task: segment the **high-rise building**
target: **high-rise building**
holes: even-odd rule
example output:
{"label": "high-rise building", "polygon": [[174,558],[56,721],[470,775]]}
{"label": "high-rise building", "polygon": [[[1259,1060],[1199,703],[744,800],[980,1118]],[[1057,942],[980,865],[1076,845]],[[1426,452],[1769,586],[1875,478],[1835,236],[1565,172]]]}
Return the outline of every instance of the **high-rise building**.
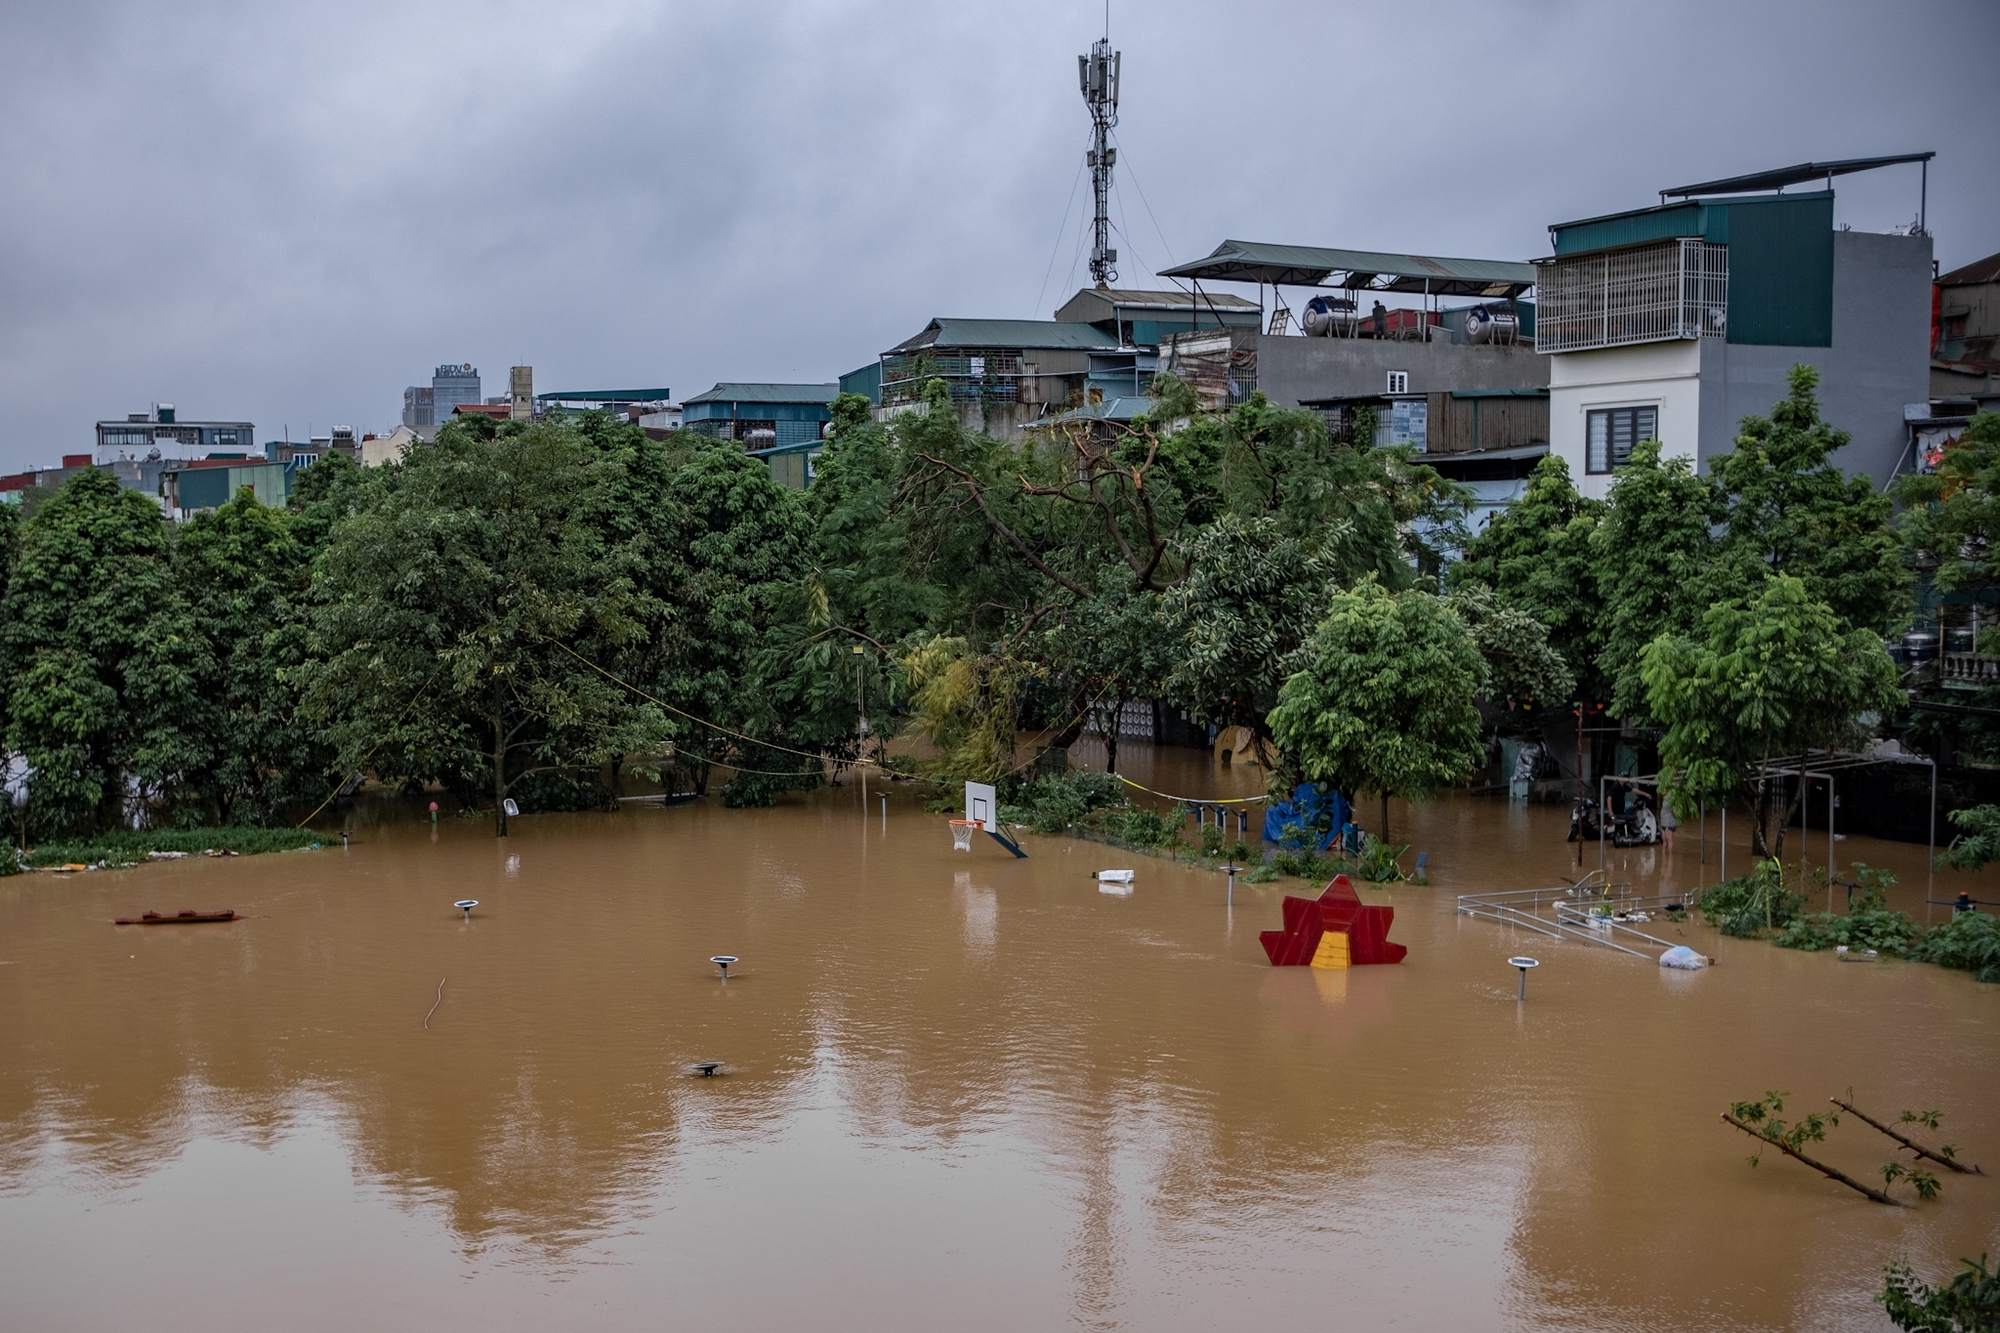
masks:
{"label": "high-rise building", "polygon": [[480,405],[482,401],[480,376],[476,368],[469,363],[457,365],[447,364],[438,366],[432,385],[434,423],[440,425],[448,422],[454,409],[460,405]]}
{"label": "high-rise building", "polygon": [[410,386],[405,388],[402,424],[409,429],[428,428],[436,425],[434,389],[428,386]]}

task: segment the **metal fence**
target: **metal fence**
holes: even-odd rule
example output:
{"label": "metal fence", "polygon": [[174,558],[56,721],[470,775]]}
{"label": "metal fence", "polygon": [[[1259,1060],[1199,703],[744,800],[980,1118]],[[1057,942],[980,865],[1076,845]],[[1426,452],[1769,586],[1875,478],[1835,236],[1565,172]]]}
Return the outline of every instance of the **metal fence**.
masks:
{"label": "metal fence", "polygon": [[1536,346],[1539,352],[1560,352],[1725,334],[1728,302],[1728,248],[1688,237],[1678,239],[1594,254],[1537,260]]}

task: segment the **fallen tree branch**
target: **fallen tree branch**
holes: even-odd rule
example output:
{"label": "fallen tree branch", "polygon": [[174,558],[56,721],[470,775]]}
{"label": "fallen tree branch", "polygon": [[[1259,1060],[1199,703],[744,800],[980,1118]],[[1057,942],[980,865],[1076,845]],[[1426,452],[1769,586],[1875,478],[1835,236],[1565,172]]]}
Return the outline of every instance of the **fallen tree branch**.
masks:
{"label": "fallen tree branch", "polygon": [[1865,1185],[1835,1169],[1808,1157],[1780,1139],[1763,1133],[1726,1112],[1721,1114],[1722,1119],[1762,1142],[1773,1146],[1830,1178],[1840,1182],[1882,1204],[1899,1207],[1910,1206],[1884,1192]]}
{"label": "fallen tree branch", "polygon": [[1838,1098],[1829,1098],[1830,1102],[1851,1113],[1921,1157],[1939,1163],[1958,1173],[1986,1175],[1976,1164],[1968,1166],[1929,1150],[1886,1125],[1874,1119],[1851,1104]]}

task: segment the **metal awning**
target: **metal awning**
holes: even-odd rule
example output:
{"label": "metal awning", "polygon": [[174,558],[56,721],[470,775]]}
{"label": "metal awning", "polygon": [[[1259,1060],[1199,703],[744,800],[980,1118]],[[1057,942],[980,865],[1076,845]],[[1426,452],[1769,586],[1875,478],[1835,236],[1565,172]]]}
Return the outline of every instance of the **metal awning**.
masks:
{"label": "metal awning", "polygon": [[1662,190],[1662,197],[1686,197],[1695,195],[1740,193],[1782,189],[1790,185],[1826,180],[1832,177],[1898,164],[1927,162],[1936,156],[1935,152],[1917,153],[1797,164],[1793,166]]}
{"label": "metal awning", "polygon": [[1281,285],[1510,299],[1535,286],[1534,266],[1525,262],[1438,257],[1226,240],[1207,257],[1160,271],[1162,277]]}

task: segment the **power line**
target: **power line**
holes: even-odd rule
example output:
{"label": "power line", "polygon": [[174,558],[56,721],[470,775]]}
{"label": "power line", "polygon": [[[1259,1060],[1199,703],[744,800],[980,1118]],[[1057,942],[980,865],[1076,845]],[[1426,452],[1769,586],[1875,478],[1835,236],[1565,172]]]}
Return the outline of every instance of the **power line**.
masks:
{"label": "power line", "polygon": [[1072,189],[1058,234],[1052,247],[1051,258],[1046,268],[1043,282],[1030,315],[1031,318],[1039,318],[1041,303],[1046,291],[1046,284],[1052,274],[1054,263],[1059,252],[1061,241],[1067,230],[1067,221],[1073,206],[1086,160],[1079,160],[1077,171],[1073,178]]}

